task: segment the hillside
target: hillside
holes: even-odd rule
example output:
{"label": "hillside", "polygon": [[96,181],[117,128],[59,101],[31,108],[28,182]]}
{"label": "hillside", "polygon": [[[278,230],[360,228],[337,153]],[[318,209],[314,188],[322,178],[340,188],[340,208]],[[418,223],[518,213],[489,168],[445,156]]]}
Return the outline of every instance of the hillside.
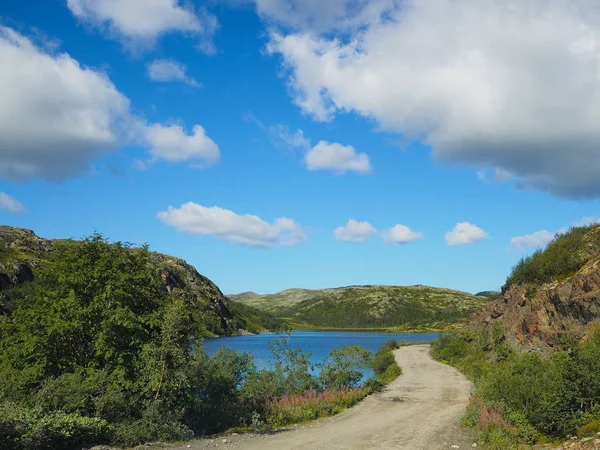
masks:
{"label": "hillside", "polygon": [[464,422],[475,429],[480,444],[503,449],[532,448],[536,444],[573,437],[563,448],[597,448],[600,422],[600,225],[572,229],[555,237],[544,250],[539,250],[519,261],[508,277],[500,295],[470,317],[466,326],[457,333],[445,335],[432,345],[432,355],[439,360],[457,367],[471,378],[475,386]]}
{"label": "hillside", "polygon": [[495,328],[497,334],[501,333],[506,341],[527,348],[552,347],[567,339],[577,339],[585,334],[590,325],[597,323],[600,318],[600,226],[574,228],[568,233],[559,236],[543,251],[538,251],[518,263],[509,276],[501,294],[469,318],[468,325],[469,330],[478,332]]}
{"label": "hillside", "polygon": [[[232,313],[226,299],[217,286],[207,278],[198,273],[196,269],[181,259],[168,255],[152,252],[150,258],[156,272],[156,276],[160,278],[165,290],[185,299],[188,306],[194,310],[200,333],[205,336],[231,334],[242,332],[259,332],[264,329],[261,319],[262,313],[251,309],[245,308],[244,312]],[[23,295],[21,291],[26,290],[28,284],[34,282],[38,270],[56,263],[56,247],[62,245],[78,245],[79,241],[69,240],[49,240],[37,236],[30,230],[0,225],[0,315],[10,313],[12,308],[12,297]],[[247,320],[243,314],[254,315],[254,321]]]}
{"label": "hillside", "polygon": [[276,294],[243,296],[237,297],[237,301],[284,319],[294,328],[331,328],[335,329],[354,328],[378,328],[400,330],[444,330],[453,329],[463,325],[467,316],[486,304],[487,299],[459,291],[418,285],[405,287],[397,286],[353,286],[319,290],[297,289],[289,289]]}

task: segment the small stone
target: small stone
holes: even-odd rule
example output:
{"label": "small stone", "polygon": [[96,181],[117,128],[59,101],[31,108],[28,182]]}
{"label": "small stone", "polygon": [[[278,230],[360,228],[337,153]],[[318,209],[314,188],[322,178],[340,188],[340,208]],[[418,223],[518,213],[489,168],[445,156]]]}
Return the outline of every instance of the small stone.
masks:
{"label": "small stone", "polygon": [[458,445],[452,445],[451,448],[460,448],[460,446]]}
{"label": "small stone", "polygon": [[227,439],[223,439],[222,441],[225,445],[226,443],[227,445],[228,441]]}
{"label": "small stone", "polygon": [[234,432],[233,434],[232,432],[232,436],[238,436],[239,434]]}
{"label": "small stone", "polygon": [[479,445],[477,443],[473,443],[472,446],[474,448],[475,448]]}

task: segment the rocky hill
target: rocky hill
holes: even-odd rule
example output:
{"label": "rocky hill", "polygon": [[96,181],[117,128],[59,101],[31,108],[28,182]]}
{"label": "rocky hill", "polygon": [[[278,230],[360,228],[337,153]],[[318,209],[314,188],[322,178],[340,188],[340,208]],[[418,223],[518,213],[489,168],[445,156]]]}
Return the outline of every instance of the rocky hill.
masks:
{"label": "rocky hill", "polygon": [[276,294],[262,295],[238,296],[236,301],[284,319],[294,328],[344,329],[377,328],[396,330],[450,330],[464,325],[466,317],[487,303],[487,298],[475,296],[464,292],[418,285],[414,286],[378,286],[353,286],[321,290],[289,289]]}
{"label": "rocky hill", "polygon": [[[198,273],[196,269],[181,259],[171,256],[153,252],[151,260],[157,269],[157,276],[161,278],[164,288],[170,292],[186,298],[186,303],[197,310],[202,320],[206,335],[235,334],[239,332],[258,332],[264,330],[257,319],[251,323],[243,316],[231,311],[227,300],[217,286],[207,278]],[[55,259],[55,248],[58,242],[72,242],[76,245],[77,241],[49,240],[37,236],[30,230],[0,225],[0,314],[9,314],[11,307],[11,291],[35,280],[36,272],[40,267],[53,263]]]}
{"label": "rocky hill", "polygon": [[487,329],[494,329],[509,343],[532,349],[557,345],[566,339],[575,339],[584,335],[589,328],[600,320],[600,226],[578,228],[556,238],[544,251],[539,251],[521,261],[514,269],[500,295],[470,317],[468,321],[468,328],[476,332]]}

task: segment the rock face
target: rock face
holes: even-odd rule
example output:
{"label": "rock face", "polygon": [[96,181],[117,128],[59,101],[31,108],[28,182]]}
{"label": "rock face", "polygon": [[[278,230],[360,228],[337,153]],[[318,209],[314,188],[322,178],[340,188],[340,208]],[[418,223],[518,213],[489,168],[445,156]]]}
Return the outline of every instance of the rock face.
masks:
{"label": "rock face", "polygon": [[600,253],[596,253],[574,276],[561,281],[556,281],[539,286],[527,285],[515,285],[505,286],[503,294],[469,317],[467,328],[476,332],[492,327],[504,331],[504,338],[510,343],[517,344],[522,347],[532,349],[558,345],[564,338],[584,336],[590,326],[600,321]]}
{"label": "rock face", "polygon": [[[152,253],[152,261],[159,270],[159,274],[167,290],[176,295],[184,297],[190,306],[201,312],[209,333],[222,334],[230,334],[236,332],[232,327],[232,315],[225,302],[225,298],[220,290],[212,281],[198,273],[196,269],[181,259],[158,253]],[[30,230],[0,225],[0,315],[7,312],[6,306],[10,300],[7,295],[7,291],[11,288],[33,280],[35,276],[35,269],[41,264],[51,263],[56,241],[40,238],[34,232]]]}

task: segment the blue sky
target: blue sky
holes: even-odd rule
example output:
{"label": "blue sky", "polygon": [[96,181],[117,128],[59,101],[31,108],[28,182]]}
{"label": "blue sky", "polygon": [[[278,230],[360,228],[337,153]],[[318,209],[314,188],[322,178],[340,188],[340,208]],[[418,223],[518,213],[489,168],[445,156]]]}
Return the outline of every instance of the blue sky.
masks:
{"label": "blue sky", "polygon": [[405,2],[394,0],[324,2],[288,0],[181,2],[174,0],[7,0],[0,5],[0,223],[33,229],[38,235],[51,238],[82,237],[98,230],[111,239],[151,244],[151,249],[183,257],[227,293],[251,290],[265,294],[293,287],[317,288],[359,284],[428,284],[473,292],[499,288],[518,258],[549,241],[554,232],[575,224],[597,221],[600,190],[600,100],[594,62],[600,57],[597,14],[582,14],[590,2],[574,1],[578,9],[558,0],[545,3],[506,1],[515,8],[464,1]]}

